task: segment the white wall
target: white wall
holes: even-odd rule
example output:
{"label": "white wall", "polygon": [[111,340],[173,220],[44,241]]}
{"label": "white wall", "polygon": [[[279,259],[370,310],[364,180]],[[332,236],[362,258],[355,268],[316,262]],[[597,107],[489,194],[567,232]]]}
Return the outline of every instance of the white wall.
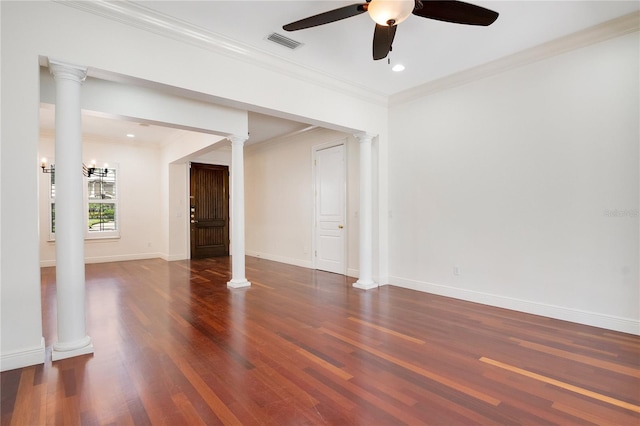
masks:
{"label": "white wall", "polygon": [[[40,300],[40,288],[38,216],[38,170],[29,172],[37,164],[38,132],[38,109],[39,97],[37,57],[21,55],[20,46],[11,46],[8,41],[15,36],[7,28],[12,21],[3,1],[0,5],[2,9],[1,38],[2,71],[0,75],[2,89],[1,128],[1,186],[2,203],[1,226],[2,230],[1,251],[2,255],[0,315],[1,341],[1,369],[4,370],[44,362],[45,344],[42,334],[42,320]],[[15,84],[21,80],[26,80],[31,84]]]}
{"label": "white wall", "polygon": [[304,133],[246,147],[245,158],[245,181],[246,251],[249,255],[306,267],[313,268],[313,224],[314,210],[312,158],[314,146],[346,140],[347,180],[347,249],[346,253],[348,274],[357,277],[358,265],[358,229],[357,210],[359,205],[358,180],[359,167],[358,145],[353,137],[344,133],[323,129],[316,129]]}
{"label": "white wall", "polygon": [[40,303],[38,165],[39,57],[49,57],[89,68],[90,72],[129,77],[128,81],[153,82],[162,87],[173,86],[175,94],[181,91],[203,94],[202,99],[216,99],[239,108],[245,105],[262,112],[277,111],[284,117],[301,117],[306,122],[337,128],[368,131],[382,136],[380,140],[387,141],[387,107],[363,96],[355,96],[342,91],[282,72],[280,68],[262,67],[247,57],[241,59],[222,53],[198,40],[188,43],[67,6],[63,3],[45,2],[0,2],[1,12],[1,123],[2,148],[0,173],[2,254],[1,287],[1,370],[15,368],[44,361],[45,352],[42,336],[42,323]]}
{"label": "white wall", "polygon": [[162,216],[166,224],[167,236],[167,243],[165,253],[162,257],[169,261],[187,259],[190,257],[189,209],[189,167],[188,163],[183,163],[179,164],[164,164],[164,168],[166,172],[166,189],[165,198],[168,204],[167,216]]}
{"label": "white wall", "polygon": [[[594,325],[640,334],[639,245],[639,33],[632,33],[394,107],[390,113],[389,189],[392,218],[389,227],[391,284],[437,293]],[[453,275],[454,266],[460,267],[460,275]]]}
{"label": "white wall", "polygon": [[[89,239],[85,240],[85,262],[92,263],[160,257],[162,249],[160,205],[161,207],[160,147],[147,144],[143,145],[133,142],[118,140],[107,141],[103,140],[98,141],[83,137],[83,156],[86,165],[94,158],[98,164],[106,163],[118,166],[118,214],[120,237],[96,240]],[[40,261],[42,266],[55,266],[55,242],[49,240],[49,201],[48,192],[50,174],[39,173],[40,226]],[[38,155],[51,159],[55,158],[54,135],[42,135]]]}

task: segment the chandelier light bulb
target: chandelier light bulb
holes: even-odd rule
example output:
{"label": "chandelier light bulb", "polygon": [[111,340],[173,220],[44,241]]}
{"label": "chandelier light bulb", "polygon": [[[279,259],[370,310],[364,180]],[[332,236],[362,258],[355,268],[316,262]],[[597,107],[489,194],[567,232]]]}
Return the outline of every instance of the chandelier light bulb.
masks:
{"label": "chandelier light bulb", "polygon": [[413,10],[415,6],[415,0],[372,0],[368,5],[368,11],[369,15],[377,24],[385,26],[396,25],[406,20]]}

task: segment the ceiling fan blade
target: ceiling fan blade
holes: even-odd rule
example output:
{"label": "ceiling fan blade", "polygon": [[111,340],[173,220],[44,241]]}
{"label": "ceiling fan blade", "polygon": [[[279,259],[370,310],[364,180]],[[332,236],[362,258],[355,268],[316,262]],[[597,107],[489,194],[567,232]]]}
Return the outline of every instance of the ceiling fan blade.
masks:
{"label": "ceiling fan blade", "polygon": [[397,25],[389,26],[385,26],[376,24],[373,41],[373,60],[379,60],[385,58],[391,50],[392,44],[396,33]]}
{"label": "ceiling fan blade", "polygon": [[421,17],[461,24],[487,26],[493,23],[498,17],[498,13],[488,9],[461,1],[447,0],[422,0],[423,7],[414,9],[413,14]]}
{"label": "ceiling fan blade", "polygon": [[306,18],[283,26],[283,29],[287,31],[294,31],[308,28],[326,24],[348,18],[366,12],[367,8],[367,3],[363,3],[359,4],[355,4],[346,6]]}

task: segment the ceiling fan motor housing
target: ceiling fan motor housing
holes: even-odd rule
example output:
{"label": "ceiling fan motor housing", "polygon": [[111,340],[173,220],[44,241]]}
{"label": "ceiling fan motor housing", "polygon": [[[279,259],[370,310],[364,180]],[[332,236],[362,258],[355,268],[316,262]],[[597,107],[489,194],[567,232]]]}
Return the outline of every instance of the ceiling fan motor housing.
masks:
{"label": "ceiling fan motor housing", "polygon": [[396,25],[407,19],[411,14],[415,7],[415,0],[372,0],[367,7],[369,15],[378,25],[389,26]]}

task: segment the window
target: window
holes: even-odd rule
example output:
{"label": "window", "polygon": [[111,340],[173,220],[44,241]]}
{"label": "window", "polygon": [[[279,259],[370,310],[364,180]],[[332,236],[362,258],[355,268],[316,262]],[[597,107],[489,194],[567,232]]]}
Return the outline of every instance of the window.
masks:
{"label": "window", "polygon": [[[119,236],[118,215],[118,172],[116,167],[105,165],[105,168],[93,168],[91,173],[85,179],[86,184],[84,196],[85,210],[85,219],[87,224],[85,237],[89,239],[115,237]],[[50,235],[51,239],[55,239],[55,169],[52,164],[53,171],[50,175]]]}
{"label": "window", "polygon": [[93,235],[107,232],[112,233],[118,231],[117,222],[117,190],[116,179],[117,173],[115,168],[107,167],[103,169],[96,169],[97,173],[90,175],[87,179],[88,221],[88,234]]}

